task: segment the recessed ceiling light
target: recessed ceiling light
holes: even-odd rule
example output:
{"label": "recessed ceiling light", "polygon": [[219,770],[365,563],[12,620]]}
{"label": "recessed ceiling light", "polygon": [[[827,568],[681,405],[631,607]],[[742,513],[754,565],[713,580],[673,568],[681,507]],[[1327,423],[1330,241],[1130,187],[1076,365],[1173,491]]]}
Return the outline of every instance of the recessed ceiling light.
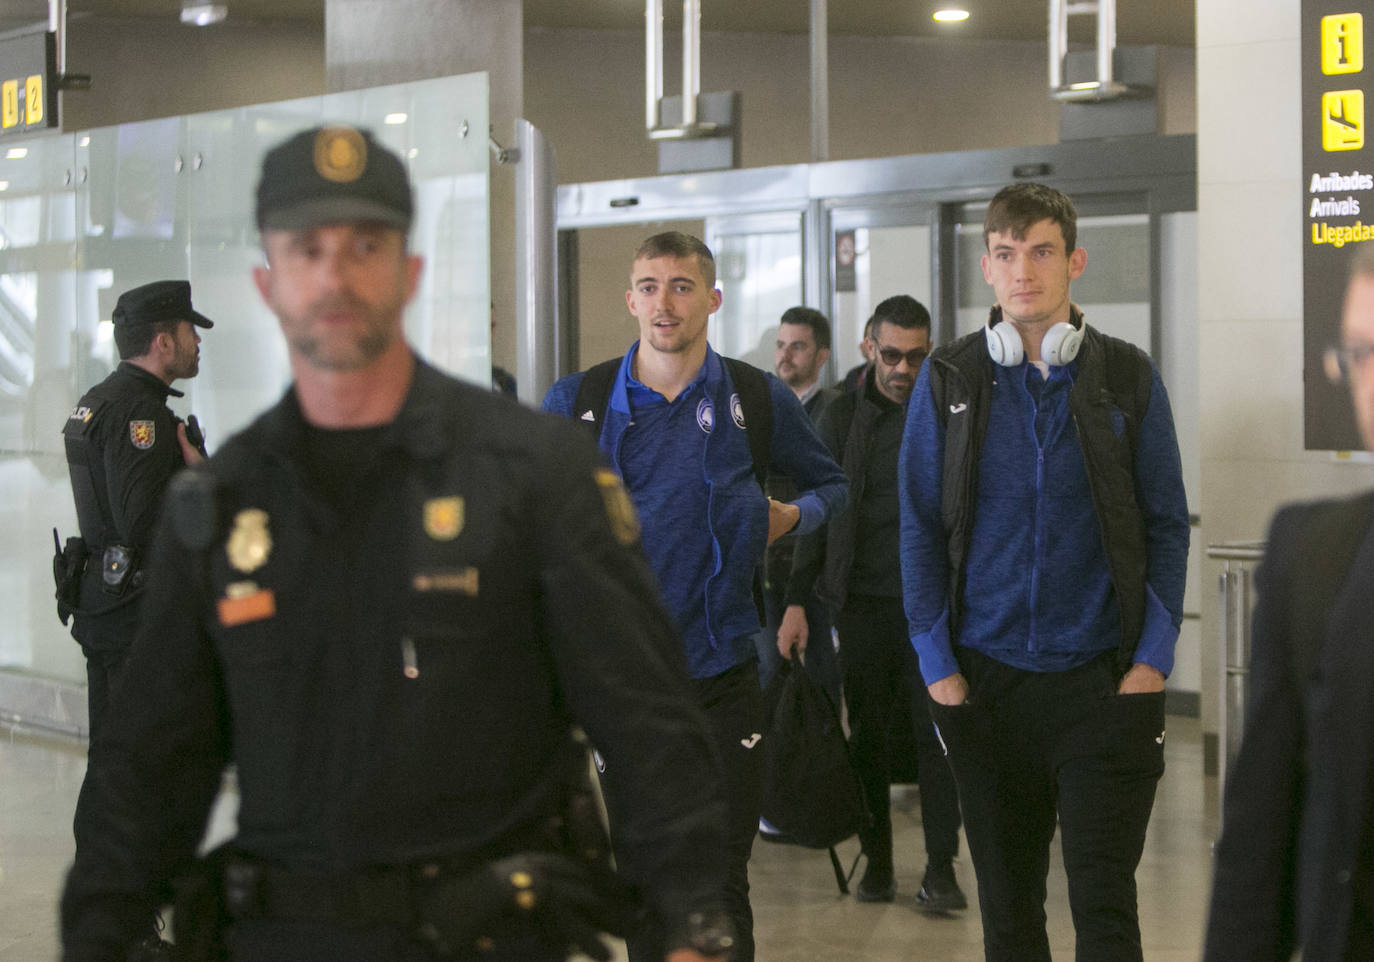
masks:
{"label": "recessed ceiling light", "polygon": [[413,159],[418,156],[419,149],[415,147],[411,147],[407,152],[407,156],[409,159]]}
{"label": "recessed ceiling light", "polygon": [[932,16],[935,21],[944,23],[951,22],[960,22],[968,19],[970,15],[969,11],[961,9],[942,9],[934,12]]}
{"label": "recessed ceiling light", "polygon": [[408,119],[408,114],[404,112],[395,112],[385,115],[384,119],[384,123],[388,125],[402,125],[406,123]]}
{"label": "recessed ceiling light", "polygon": [[0,180],[0,191],[4,191],[8,190],[9,186],[9,182]]}
{"label": "recessed ceiling light", "polygon": [[8,148],[6,155],[6,159],[22,159],[26,157],[28,152],[27,148],[19,147]]}
{"label": "recessed ceiling light", "polygon": [[227,6],[223,4],[204,2],[197,0],[184,0],[180,14],[181,23],[199,26],[205,26],[223,21],[227,16]]}

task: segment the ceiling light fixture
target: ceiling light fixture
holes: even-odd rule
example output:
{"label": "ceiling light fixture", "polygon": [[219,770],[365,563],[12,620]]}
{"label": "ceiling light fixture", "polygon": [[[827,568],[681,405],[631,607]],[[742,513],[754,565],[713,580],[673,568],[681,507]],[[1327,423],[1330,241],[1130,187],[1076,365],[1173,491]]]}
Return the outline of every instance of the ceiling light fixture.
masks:
{"label": "ceiling light fixture", "polygon": [[6,159],[12,160],[25,158],[28,152],[27,148],[19,147],[8,148],[6,155]]}
{"label": "ceiling light fixture", "polygon": [[960,22],[968,19],[970,15],[969,11],[961,9],[940,9],[931,14],[934,21],[943,23]]}
{"label": "ceiling light fixture", "polygon": [[183,24],[191,24],[197,26],[207,26],[224,20],[227,16],[227,5],[223,4],[206,2],[202,0],[183,0],[180,15],[180,19]]}
{"label": "ceiling light fixture", "polygon": [[384,119],[384,123],[388,125],[402,125],[408,122],[408,114],[404,112],[393,112],[385,115]]}

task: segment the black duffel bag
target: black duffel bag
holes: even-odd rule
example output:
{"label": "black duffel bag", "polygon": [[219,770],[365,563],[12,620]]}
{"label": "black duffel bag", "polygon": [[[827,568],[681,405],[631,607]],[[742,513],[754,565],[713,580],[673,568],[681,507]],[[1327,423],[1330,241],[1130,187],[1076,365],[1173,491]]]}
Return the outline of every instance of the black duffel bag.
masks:
{"label": "black duffel bag", "polygon": [[810,848],[828,849],[840,891],[847,894],[849,873],[843,871],[834,846],[858,833],[869,819],[862,788],[853,767],[838,712],[823,687],[808,674],[794,650],[791,660],[783,660],[765,693],[768,729],[762,816],[790,842]]}

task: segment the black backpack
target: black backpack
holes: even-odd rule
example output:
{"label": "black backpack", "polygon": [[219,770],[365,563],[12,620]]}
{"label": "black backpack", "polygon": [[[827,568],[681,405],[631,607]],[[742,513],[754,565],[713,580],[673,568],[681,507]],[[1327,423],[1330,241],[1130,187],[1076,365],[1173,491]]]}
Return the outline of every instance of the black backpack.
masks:
{"label": "black backpack", "polygon": [[858,858],[847,874],[843,870],[834,846],[858,833],[870,819],[860,782],[853,768],[837,709],[824,689],[793,656],[793,660],[783,660],[765,692],[767,727],[762,817],[791,842],[810,848],[828,849],[837,884],[845,895]]}

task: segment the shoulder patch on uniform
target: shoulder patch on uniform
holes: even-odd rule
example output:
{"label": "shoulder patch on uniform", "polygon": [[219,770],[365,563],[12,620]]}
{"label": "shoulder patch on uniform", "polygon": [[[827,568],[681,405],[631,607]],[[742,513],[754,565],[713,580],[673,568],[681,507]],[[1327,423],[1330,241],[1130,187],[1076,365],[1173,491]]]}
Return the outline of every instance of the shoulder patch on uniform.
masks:
{"label": "shoulder patch on uniform", "polygon": [[624,487],[618,474],[609,468],[597,468],[594,475],[596,483],[601,493],[612,532],[619,543],[626,546],[634,543],[640,538],[640,525],[633,503]]}
{"label": "shoulder patch on uniform", "polygon": [[135,448],[142,450],[151,449],[156,442],[155,431],[155,422],[151,420],[131,420],[128,425],[130,441]]}

